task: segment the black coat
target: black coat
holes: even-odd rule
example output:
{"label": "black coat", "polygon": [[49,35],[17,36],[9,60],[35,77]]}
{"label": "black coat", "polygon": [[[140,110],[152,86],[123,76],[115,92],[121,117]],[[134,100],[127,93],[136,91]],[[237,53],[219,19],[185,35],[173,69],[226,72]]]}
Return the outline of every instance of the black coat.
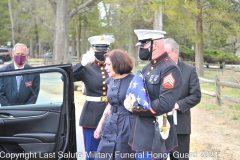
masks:
{"label": "black coat", "polygon": [[179,95],[181,87],[181,83],[182,79],[180,70],[178,66],[170,58],[166,52],[155,60],[153,60],[147,65],[143,69],[143,74],[145,78],[146,85],[148,90],[151,102],[151,110],[146,110],[140,107],[134,109],[134,113],[136,116],[135,122],[129,140],[129,144],[134,150],[147,151],[153,151],[155,146],[162,147],[162,149],[158,148],[158,152],[164,152],[164,146],[168,150],[172,149],[177,143],[176,132],[172,120],[170,124],[173,130],[169,131],[172,133],[169,136],[171,141],[166,142],[167,144],[161,139],[159,139],[160,135],[159,130],[155,132],[156,126],[156,116],[172,111]]}
{"label": "black coat", "polygon": [[180,111],[177,111],[177,124],[176,126],[177,134],[191,134],[191,114],[190,109],[199,103],[201,99],[201,91],[198,76],[196,72],[196,68],[193,66],[179,60],[178,65],[181,71],[182,75],[182,88],[177,103],[180,107]]}
{"label": "black coat", "polygon": [[[0,78],[0,102],[2,106],[18,105],[31,104],[35,104],[37,100],[39,92],[40,86],[40,75],[38,74],[30,74],[28,75],[23,75],[22,78],[19,90],[19,92],[17,88],[16,76],[4,77]],[[14,62],[10,64],[1,68],[0,71],[13,70],[15,70],[14,66]],[[24,69],[29,68],[31,68],[31,66],[27,64],[25,64]]]}
{"label": "black coat", "polygon": [[[108,76],[104,68],[105,67],[102,63],[101,65],[96,59],[95,61],[84,66],[80,63],[79,63],[74,66],[73,67],[73,71],[74,81],[80,81],[84,82],[86,89],[86,96],[91,96],[95,97],[106,96],[107,89],[107,85],[105,81]],[[80,126],[91,128],[96,128],[102,116],[104,110],[105,110],[107,103],[105,102],[100,102],[86,101],[83,107],[83,109],[80,116],[80,123],[79,121]]]}

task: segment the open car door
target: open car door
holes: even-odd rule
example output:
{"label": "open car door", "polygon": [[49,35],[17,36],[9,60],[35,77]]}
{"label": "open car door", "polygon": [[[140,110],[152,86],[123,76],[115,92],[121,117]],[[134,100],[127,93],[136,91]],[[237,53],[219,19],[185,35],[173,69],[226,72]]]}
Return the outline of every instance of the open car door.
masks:
{"label": "open car door", "polygon": [[[0,101],[1,105],[0,110],[0,160],[20,160],[37,159],[41,160],[58,159],[77,159],[76,150],[75,110],[74,101],[74,88],[73,84],[71,64],[65,64],[63,65],[57,65],[40,67],[36,67],[29,69],[24,69],[0,72]],[[36,96],[36,102],[32,104],[18,104],[10,105],[4,102],[6,101],[4,100],[13,98],[15,96],[7,96],[5,92],[14,92],[7,88],[6,89],[7,84],[11,82],[13,86],[17,84],[9,79],[17,78],[15,76],[22,76],[21,84],[19,90],[23,87],[27,88],[26,92],[22,93],[19,91],[21,95],[27,94],[30,89],[30,93]],[[34,89],[36,83],[26,78],[33,75],[39,75],[40,79],[39,88],[39,92]]]}

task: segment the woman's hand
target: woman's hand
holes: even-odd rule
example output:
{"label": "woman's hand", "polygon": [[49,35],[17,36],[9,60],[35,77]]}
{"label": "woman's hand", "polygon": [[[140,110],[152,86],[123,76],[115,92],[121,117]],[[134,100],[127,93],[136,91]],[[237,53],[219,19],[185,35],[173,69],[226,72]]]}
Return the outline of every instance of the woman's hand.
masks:
{"label": "woman's hand", "polygon": [[100,139],[102,129],[102,125],[100,124],[99,123],[95,131],[94,132],[94,138],[96,139]]}

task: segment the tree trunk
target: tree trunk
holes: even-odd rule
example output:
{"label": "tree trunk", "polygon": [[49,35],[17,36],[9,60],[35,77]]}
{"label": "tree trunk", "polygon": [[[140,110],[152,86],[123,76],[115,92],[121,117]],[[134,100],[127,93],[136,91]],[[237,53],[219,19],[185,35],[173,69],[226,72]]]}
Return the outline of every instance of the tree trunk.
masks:
{"label": "tree trunk", "polygon": [[86,53],[86,51],[90,48],[86,48],[88,47],[87,43],[88,45],[88,36],[89,38],[88,33],[86,27],[88,22],[87,21],[85,17],[82,17],[81,28],[81,45],[80,43],[81,49],[81,53],[80,57],[81,56]]}
{"label": "tree trunk", "polygon": [[154,13],[155,14],[154,17],[155,17],[154,20],[154,30],[163,30],[162,15],[162,8],[160,5],[159,10],[155,10]]}
{"label": "tree trunk", "polygon": [[76,36],[77,44],[76,45],[77,53],[76,57],[77,55],[77,60],[81,59],[80,58],[80,26],[81,20],[80,22],[81,18],[77,18],[77,20],[76,25],[77,23],[76,28],[76,34],[77,32]]}
{"label": "tree trunk", "polygon": [[8,0],[8,4],[10,19],[11,23],[12,37],[12,45],[15,46],[15,39],[14,28],[14,24],[13,20],[12,13],[11,0]]}
{"label": "tree trunk", "polygon": [[71,46],[72,50],[71,48],[71,54],[72,56],[76,56],[76,39],[72,39]]}
{"label": "tree trunk", "polygon": [[68,5],[69,1],[65,0],[57,0],[56,16],[55,29],[55,34],[54,49],[53,56],[54,64],[57,63],[63,63],[65,59],[66,60],[69,62],[70,61],[69,57],[68,46],[68,34],[69,18],[67,17],[68,9]]}
{"label": "tree trunk", "polygon": [[31,56],[34,58],[38,58],[41,54],[40,53],[40,45],[39,36],[38,27],[35,17],[34,20],[34,27],[35,31],[34,29],[35,37],[35,41],[37,54]]}
{"label": "tree trunk", "polygon": [[198,74],[198,76],[203,76],[204,74],[204,70],[203,66],[204,68],[203,55],[203,33],[202,16],[202,0],[197,0],[197,7],[200,11],[199,15],[196,18],[196,33],[197,37],[195,53],[195,64],[196,70]]}
{"label": "tree trunk", "polygon": [[33,43],[32,39],[30,39],[30,43],[29,52],[29,56],[32,57],[33,57],[34,53],[33,55]]}

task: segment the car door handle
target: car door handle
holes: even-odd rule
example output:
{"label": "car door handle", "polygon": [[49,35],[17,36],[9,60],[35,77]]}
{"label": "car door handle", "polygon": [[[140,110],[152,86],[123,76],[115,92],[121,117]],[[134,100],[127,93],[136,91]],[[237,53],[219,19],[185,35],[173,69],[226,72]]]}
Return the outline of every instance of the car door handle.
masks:
{"label": "car door handle", "polygon": [[14,116],[10,115],[12,114],[0,113],[0,118],[3,119],[14,118]]}

